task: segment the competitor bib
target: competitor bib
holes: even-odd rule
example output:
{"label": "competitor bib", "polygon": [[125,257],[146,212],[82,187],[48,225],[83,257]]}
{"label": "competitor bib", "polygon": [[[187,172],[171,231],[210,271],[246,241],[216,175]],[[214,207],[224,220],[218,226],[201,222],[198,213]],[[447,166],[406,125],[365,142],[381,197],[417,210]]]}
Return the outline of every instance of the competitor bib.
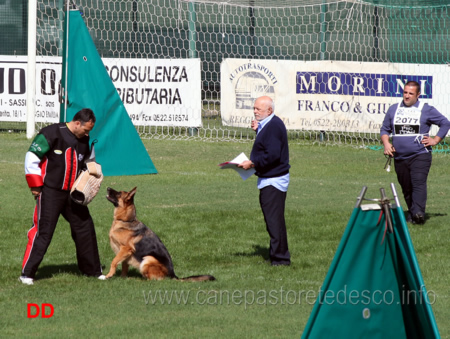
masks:
{"label": "competitor bib", "polygon": [[394,131],[396,136],[413,136],[420,135],[420,120],[424,103],[420,102],[418,107],[410,106],[412,107],[400,107],[400,103],[398,106],[396,112],[394,116]]}

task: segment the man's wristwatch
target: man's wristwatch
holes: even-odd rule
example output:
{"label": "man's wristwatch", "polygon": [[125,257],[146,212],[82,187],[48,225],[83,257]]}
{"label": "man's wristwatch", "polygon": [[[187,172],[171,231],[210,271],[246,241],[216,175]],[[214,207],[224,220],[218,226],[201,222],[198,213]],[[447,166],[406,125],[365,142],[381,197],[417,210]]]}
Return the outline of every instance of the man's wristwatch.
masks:
{"label": "man's wristwatch", "polygon": [[255,168],[255,165],[252,161],[250,167],[251,168]]}

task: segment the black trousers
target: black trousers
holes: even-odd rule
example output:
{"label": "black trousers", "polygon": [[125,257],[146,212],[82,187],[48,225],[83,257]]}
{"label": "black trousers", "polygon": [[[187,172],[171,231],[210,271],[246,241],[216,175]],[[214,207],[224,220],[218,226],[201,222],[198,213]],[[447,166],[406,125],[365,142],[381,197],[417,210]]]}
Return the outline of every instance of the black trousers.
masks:
{"label": "black trousers", "polygon": [[290,264],[290,254],[288,248],[287,236],[285,220],[285,202],[287,193],[283,192],[272,186],[266,186],[260,190],[259,198],[262,211],[265,219],[266,227],[270,237],[270,259],[273,264]]}
{"label": "black trousers", "polygon": [[28,241],[22,265],[22,275],[34,278],[39,265],[41,262],[51,242],[60,214],[70,223],[72,237],[75,243],[78,266],[81,272],[86,275],[96,277],[102,274],[94,225],[92,218],[87,207],[76,203],[72,201],[68,191],[63,191],[50,188],[44,186],[40,195],[36,200],[36,205],[33,218],[33,226],[28,232]]}
{"label": "black trousers", "polygon": [[432,161],[432,157],[431,153],[424,153],[405,160],[395,160],[395,169],[399,183],[402,188],[403,195],[409,211],[412,216],[419,214],[425,214],[427,195],[427,179]]}

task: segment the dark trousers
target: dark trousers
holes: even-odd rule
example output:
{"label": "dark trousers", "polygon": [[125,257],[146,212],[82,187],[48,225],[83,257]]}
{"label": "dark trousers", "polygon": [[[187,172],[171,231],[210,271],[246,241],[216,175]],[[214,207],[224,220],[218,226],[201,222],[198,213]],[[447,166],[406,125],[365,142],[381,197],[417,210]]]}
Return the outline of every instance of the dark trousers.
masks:
{"label": "dark trousers", "polygon": [[290,264],[290,254],[288,248],[287,236],[285,220],[285,202],[287,193],[279,190],[272,186],[266,186],[260,190],[260,194],[259,198],[262,211],[265,219],[266,227],[270,237],[270,259],[272,263],[279,264]]}
{"label": "dark trousers", "polygon": [[395,169],[400,186],[401,185],[404,198],[407,205],[408,209],[412,216],[419,214],[425,214],[427,195],[427,179],[432,161],[432,157],[431,153],[424,153],[405,160],[395,160]]}
{"label": "dark trousers", "polygon": [[98,277],[102,274],[94,225],[92,218],[87,207],[76,203],[71,200],[68,191],[62,191],[49,188],[44,186],[40,195],[36,200],[36,205],[33,218],[33,226],[28,232],[28,241],[22,265],[22,275],[33,278],[50,244],[60,215],[62,215],[70,224],[72,237],[75,243],[78,266],[81,272],[86,275]]}

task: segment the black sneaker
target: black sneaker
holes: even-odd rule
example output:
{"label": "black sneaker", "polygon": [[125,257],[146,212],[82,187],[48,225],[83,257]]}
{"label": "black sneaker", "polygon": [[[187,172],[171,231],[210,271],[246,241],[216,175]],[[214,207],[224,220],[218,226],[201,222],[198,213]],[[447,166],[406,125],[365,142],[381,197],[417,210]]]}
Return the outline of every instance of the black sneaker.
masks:
{"label": "black sneaker", "polygon": [[425,216],[422,214],[418,213],[414,215],[413,219],[413,223],[415,224],[419,224],[421,225],[425,223]]}

